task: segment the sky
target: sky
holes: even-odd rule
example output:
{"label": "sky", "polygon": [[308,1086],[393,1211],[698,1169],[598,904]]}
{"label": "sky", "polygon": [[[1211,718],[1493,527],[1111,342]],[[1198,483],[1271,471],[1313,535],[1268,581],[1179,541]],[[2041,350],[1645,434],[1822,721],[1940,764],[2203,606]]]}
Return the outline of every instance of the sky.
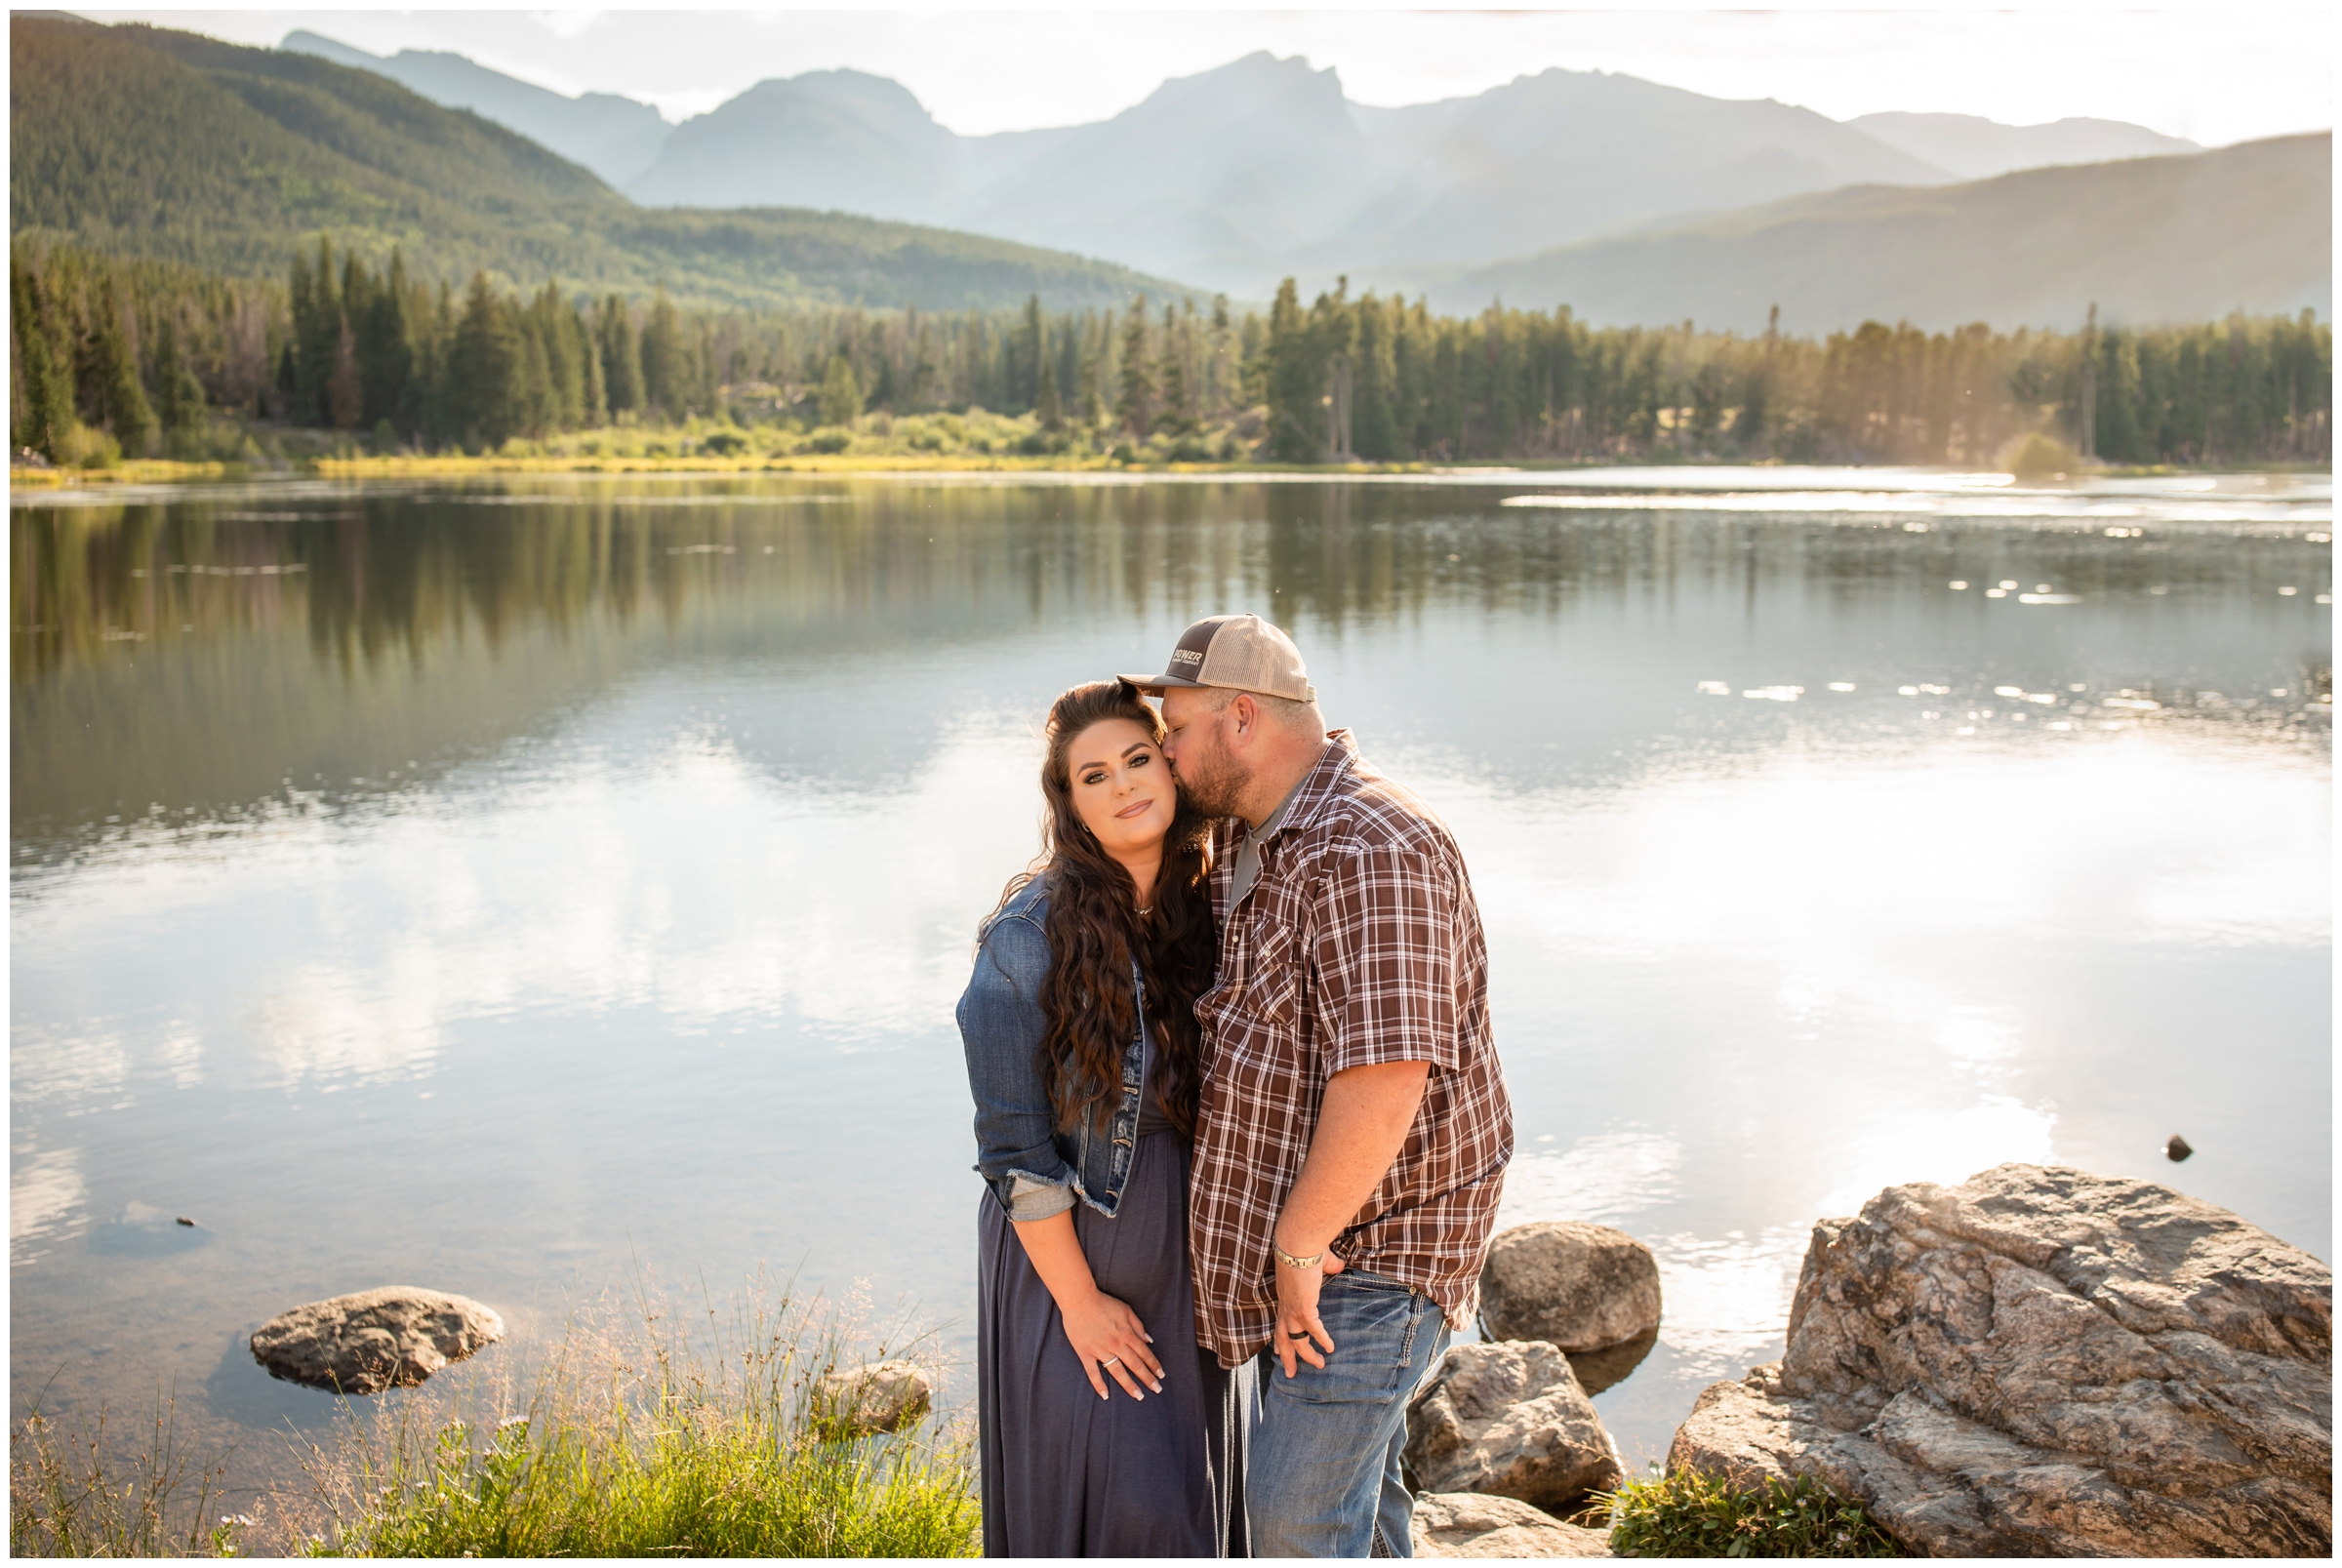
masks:
{"label": "sky", "polygon": [[96,20],[143,20],[267,46],[303,27],[381,55],[406,48],[451,51],[557,92],[609,91],[653,103],[671,121],[706,112],[759,80],[846,65],[902,81],[944,125],[966,136],[1104,119],[1138,101],[1167,78],[1195,73],[1259,49],[1335,68],[1353,101],[1388,106],[1470,95],[1550,67],[1615,71],[1724,99],[1775,99],[1840,119],[1886,110],[1959,112],[2024,125],[2075,115],[2125,120],[2210,145],[2332,126],[2333,11],[2242,5],[2213,11],[1818,9],[1754,11],[1168,10],[1094,6],[1080,11],[1006,12],[966,9],[786,11],[163,10],[79,12]]}

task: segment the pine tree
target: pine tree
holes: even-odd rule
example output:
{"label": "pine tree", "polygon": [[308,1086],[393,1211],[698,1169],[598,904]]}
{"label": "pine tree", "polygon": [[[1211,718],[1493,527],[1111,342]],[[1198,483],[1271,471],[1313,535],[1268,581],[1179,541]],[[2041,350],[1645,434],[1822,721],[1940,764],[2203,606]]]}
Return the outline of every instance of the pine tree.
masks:
{"label": "pine tree", "polygon": [[1192,427],[1193,418],[1189,378],[1186,337],[1171,306],[1165,305],[1162,324],[1160,371],[1162,410],[1156,421],[1157,427],[1173,434],[1185,434]]}
{"label": "pine tree", "polygon": [[1148,354],[1149,319],[1147,297],[1142,294],[1134,300],[1126,315],[1121,337],[1120,393],[1115,407],[1120,425],[1133,437],[1144,438],[1151,422],[1154,396],[1153,369]]}
{"label": "pine tree", "polygon": [[1324,438],[1323,369],[1309,324],[1299,303],[1295,279],[1284,278],[1272,302],[1266,348],[1270,452],[1281,462],[1312,462],[1319,460]]}
{"label": "pine tree", "polygon": [[346,315],[341,315],[335,345],[335,352],[323,394],[326,420],[334,428],[346,430],[358,427],[363,412],[363,390],[356,353],[356,340]]}
{"label": "pine tree", "polygon": [[1035,402],[1035,410],[1041,428],[1053,433],[1062,429],[1064,423],[1055,367],[1053,363],[1045,359],[1041,363],[1040,378]]}
{"label": "pine tree", "polygon": [[124,332],[122,314],[113,280],[109,277],[102,283],[96,316],[85,338],[81,364],[77,367],[81,400],[89,422],[109,428],[127,456],[142,456],[154,431],[155,420],[140,379],[137,363]]}
{"label": "pine tree", "polygon": [[203,389],[182,354],[175,313],[167,309],[162,316],[155,346],[156,412],[167,436],[201,427],[205,421],[206,405]]}
{"label": "pine tree", "polygon": [[823,425],[847,426],[860,416],[863,404],[861,389],[852,365],[843,352],[831,355],[820,394],[820,415]]}
{"label": "pine tree", "polygon": [[668,421],[681,421],[690,410],[692,374],[688,359],[689,349],[676,309],[662,287],[657,293],[640,340],[640,360],[645,409]]}
{"label": "pine tree", "polygon": [[1014,382],[1009,394],[1009,406],[1013,409],[1030,409],[1037,406],[1039,378],[1044,350],[1045,333],[1037,293],[1030,296],[1024,310],[1017,341],[1017,362],[1014,369]]}
{"label": "pine tree", "polygon": [[75,427],[71,367],[62,326],[39,272],[12,261],[12,342],[17,354],[12,403],[16,421],[14,445],[61,462]]}
{"label": "pine tree", "polygon": [[639,411],[644,405],[643,370],[638,336],[633,326],[631,310],[620,295],[613,293],[603,301],[596,332],[608,405],[613,415]]}
{"label": "pine tree", "polygon": [[448,360],[448,398],[453,423],[464,441],[490,451],[500,448],[517,429],[524,416],[520,338],[506,304],[493,291],[484,273],[475,272],[466,296],[464,311],[455,328]]}
{"label": "pine tree", "polygon": [[408,316],[412,290],[400,251],[394,249],[386,274],[369,293],[363,311],[352,313],[363,403],[361,422],[371,426],[384,420],[411,427],[414,416],[409,406],[408,385],[414,375],[414,352]]}
{"label": "pine tree", "polygon": [[320,237],[314,273],[308,273],[297,252],[293,276],[292,344],[295,368],[295,418],[299,422],[328,423],[333,416],[328,401],[328,387],[340,359],[344,316],[333,265],[330,239]]}

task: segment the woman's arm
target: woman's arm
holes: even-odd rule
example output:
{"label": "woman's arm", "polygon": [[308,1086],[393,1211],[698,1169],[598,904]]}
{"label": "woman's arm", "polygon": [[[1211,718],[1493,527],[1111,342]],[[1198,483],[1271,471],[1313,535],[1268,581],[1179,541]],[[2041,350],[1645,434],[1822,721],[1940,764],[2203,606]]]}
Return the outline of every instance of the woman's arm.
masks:
{"label": "woman's arm", "polygon": [[1134,1399],[1143,1399],[1138,1382],[1160,1393],[1162,1367],[1151,1348],[1151,1341],[1136,1312],[1123,1303],[1099,1291],[1077,1237],[1072,1213],[1068,1210],[1037,1221],[1016,1224],[1016,1232],[1035,1269],[1059,1307],[1067,1338],[1080,1359],[1086,1375],[1103,1399],[1109,1394],[1100,1370],[1114,1377]]}
{"label": "woman's arm", "polygon": [[1125,1304],[1099,1291],[1080,1247],[1071,1212],[1073,1177],[1054,1144],[1054,1112],[1034,1063],[1046,1022],[1037,995],[1050,959],[1046,941],[1036,923],[1018,915],[998,920],[987,934],[958,1011],[976,1111],[979,1168],[1058,1307],[1069,1341],[1102,1399],[1108,1392],[1101,1366],[1138,1399],[1141,1381],[1159,1392],[1161,1370],[1138,1316]]}

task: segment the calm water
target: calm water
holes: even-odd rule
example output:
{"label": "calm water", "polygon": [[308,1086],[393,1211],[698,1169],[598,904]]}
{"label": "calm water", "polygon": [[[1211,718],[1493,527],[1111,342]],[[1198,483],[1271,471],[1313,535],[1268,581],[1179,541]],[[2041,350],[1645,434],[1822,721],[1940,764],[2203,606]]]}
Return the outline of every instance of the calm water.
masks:
{"label": "calm water", "polygon": [[[1659,1454],[1700,1387],[1775,1354],[1808,1226],[1888,1185],[2031,1158],[2170,1181],[2330,1258],[2330,486],[2238,479],[2040,493],[1940,473],[1616,472],[1379,483],[578,480],[392,488],[288,484],[20,504],[12,514],[11,1370],[17,1394],[137,1405],[176,1379],[183,1417],[208,1440],[321,1419],[329,1401],[262,1375],[244,1339],[286,1306],[385,1282],[432,1284],[498,1306],[526,1340],[635,1266],[725,1288],[763,1261],[830,1291],[910,1303],[969,1351],[977,1183],[953,1008],[978,920],[1034,846],[1036,718],[1065,684],[1156,662],[1192,617],[1255,608],[1294,631],[1333,720],[1445,815],[1468,854],[1491,938],[1495,1020],[1520,1125],[1504,1219],[1594,1218],[1641,1235],[1662,1259],[1668,1321],[1650,1358],[1598,1401],[1629,1457]],[[2182,1168],[2160,1154],[2175,1130],[2201,1151]]]}

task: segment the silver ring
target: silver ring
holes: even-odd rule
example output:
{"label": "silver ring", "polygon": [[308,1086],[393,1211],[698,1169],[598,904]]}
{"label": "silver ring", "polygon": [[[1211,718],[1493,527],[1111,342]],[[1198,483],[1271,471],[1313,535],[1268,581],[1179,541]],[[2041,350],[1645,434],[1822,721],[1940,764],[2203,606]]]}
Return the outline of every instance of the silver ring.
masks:
{"label": "silver ring", "polygon": [[1118,1356],[1110,1356],[1104,1359],[1100,1364],[1102,1367],[1116,1364],[1122,1359]]}

